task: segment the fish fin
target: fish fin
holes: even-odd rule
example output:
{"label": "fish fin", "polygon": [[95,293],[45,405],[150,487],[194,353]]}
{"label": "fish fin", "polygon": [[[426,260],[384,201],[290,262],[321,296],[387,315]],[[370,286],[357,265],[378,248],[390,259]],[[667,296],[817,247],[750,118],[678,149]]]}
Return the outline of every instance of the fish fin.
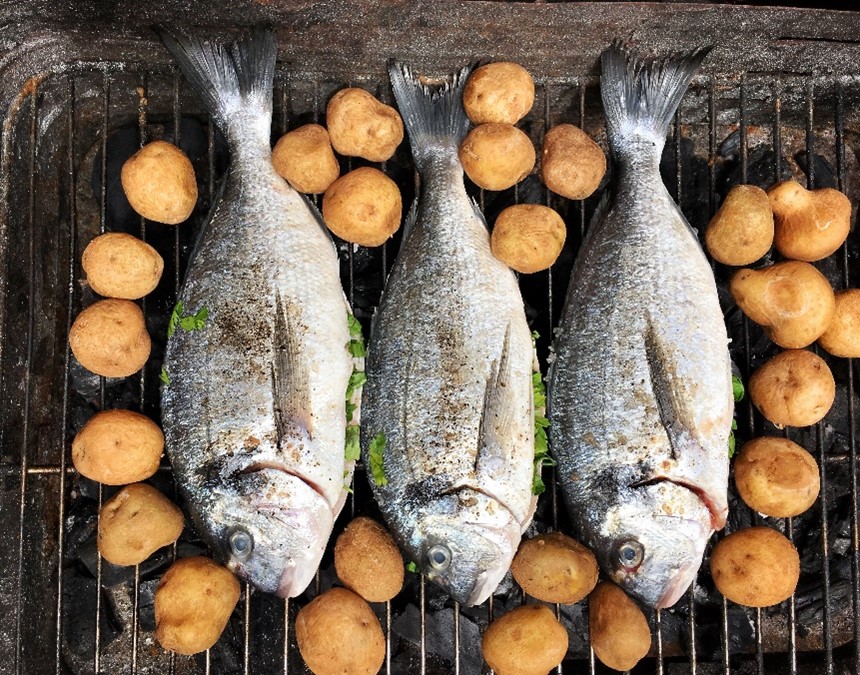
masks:
{"label": "fish fin", "polygon": [[479,422],[478,445],[478,452],[476,456],[476,467],[486,452],[496,455],[500,452],[491,448],[500,448],[509,443],[511,422],[515,419],[518,413],[513,404],[516,397],[511,395],[509,386],[513,379],[510,354],[511,327],[509,323],[505,332],[502,351],[496,366],[488,378],[484,399],[482,414]]}
{"label": "fish fin", "polygon": [[313,424],[307,412],[308,392],[308,374],[306,366],[298,357],[297,331],[295,326],[291,324],[288,310],[278,292],[275,301],[275,319],[273,339],[274,354],[271,365],[274,413],[279,448],[282,440],[300,427],[306,432],[309,439],[313,439]]}

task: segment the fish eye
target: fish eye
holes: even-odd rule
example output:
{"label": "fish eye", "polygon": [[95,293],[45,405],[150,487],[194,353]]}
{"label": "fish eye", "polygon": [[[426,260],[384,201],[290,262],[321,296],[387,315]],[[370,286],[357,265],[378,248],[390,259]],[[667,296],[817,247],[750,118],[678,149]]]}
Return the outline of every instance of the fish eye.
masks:
{"label": "fish eye", "polygon": [[240,528],[236,528],[229,536],[228,540],[231,553],[236,558],[241,561],[247,560],[251,555],[254,543],[251,534]]}
{"label": "fish eye", "polygon": [[629,540],[621,544],[618,549],[618,560],[622,567],[629,570],[634,570],[640,566],[644,557],[644,548],[641,543],[635,540]]}
{"label": "fish eye", "polygon": [[435,545],[428,550],[428,558],[430,566],[435,570],[440,572],[445,570],[449,567],[451,560],[451,551],[446,545]]}

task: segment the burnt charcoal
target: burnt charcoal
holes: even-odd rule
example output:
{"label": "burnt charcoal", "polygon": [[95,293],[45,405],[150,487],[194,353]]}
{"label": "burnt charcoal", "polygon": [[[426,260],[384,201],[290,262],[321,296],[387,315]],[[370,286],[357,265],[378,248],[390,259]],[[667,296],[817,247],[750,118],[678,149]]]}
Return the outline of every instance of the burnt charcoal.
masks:
{"label": "burnt charcoal", "polygon": [[[714,603],[703,607],[697,606],[696,611],[696,651],[699,658],[703,661],[717,661],[721,659],[723,654],[723,620],[721,604]],[[754,649],[755,639],[755,628],[753,620],[745,608],[729,603],[726,616],[728,631],[729,654],[736,654],[747,653]],[[686,644],[690,639],[689,633],[684,633]],[[688,626],[681,631],[689,630]]]}
{"label": "burnt charcoal", "polygon": [[96,502],[86,499],[79,499],[74,501],[74,507],[69,510],[66,520],[64,561],[70,562],[80,559],[79,549],[81,545],[86,545],[95,540],[97,533],[97,524],[98,510]]}
{"label": "burnt charcoal", "polygon": [[568,654],[575,657],[582,658],[588,657],[588,644],[587,640],[588,632],[588,612],[583,602],[571,605],[560,605],[560,619],[562,624],[567,628],[569,635]]}
{"label": "burnt charcoal", "polygon": [[[211,675],[237,675],[243,672],[244,639],[242,614],[244,610],[243,600],[241,599],[221,636],[214,646],[209,650],[209,663]],[[206,653],[202,652],[194,656],[200,672],[204,672],[206,661]]]}
{"label": "burnt charcoal", "polygon": [[[452,655],[456,653],[454,646],[454,608],[444,608],[438,610],[425,612],[425,647],[428,654],[434,655],[450,669],[437,672],[453,672],[453,664]],[[462,612],[459,619],[460,661],[460,674],[481,674],[482,658],[480,650],[480,630],[478,625]],[[417,606],[410,604],[392,621],[392,632],[413,645],[420,645],[420,613]],[[397,662],[402,662],[404,658],[399,658]]]}
{"label": "burnt charcoal", "polygon": [[[749,149],[747,160],[747,173],[746,180],[743,179],[743,168],[740,158],[740,154],[731,155],[717,179],[717,193],[722,198],[728,193],[729,189],[735,185],[744,183],[767,189],[775,183],[776,155],[770,146],[760,145]],[[779,180],[791,179],[790,160],[783,156],[781,158]]]}
{"label": "burnt charcoal", "polygon": [[143,632],[153,632],[156,627],[154,608],[154,596],[160,579],[149,579],[151,580],[141,581],[139,588],[138,606],[139,612],[139,629]]}
{"label": "burnt charcoal", "polygon": [[[798,623],[805,626],[820,624],[824,618],[824,608],[823,575],[819,574],[814,577],[802,578],[796,590],[795,600]],[[850,558],[846,556],[837,556],[831,558],[829,566],[829,593],[831,614],[838,612],[842,608],[851,605],[852,599]]]}
{"label": "burnt charcoal", "polygon": [[[92,662],[95,645],[95,623],[97,595],[97,587],[95,579],[79,572],[77,566],[67,566],[64,573],[63,594],[64,609],[63,616],[63,635],[62,654],[65,665],[74,674],[92,672]],[[117,638],[121,632],[121,623],[113,614],[110,603],[103,596],[100,623],[100,643],[103,648]]]}
{"label": "burnt charcoal", "polygon": [[[831,188],[836,189],[838,184],[836,174],[833,168],[827,159],[818,154],[814,154],[811,168],[814,179],[814,188]],[[807,177],[811,176],[807,151],[800,151],[794,157],[795,161]]]}

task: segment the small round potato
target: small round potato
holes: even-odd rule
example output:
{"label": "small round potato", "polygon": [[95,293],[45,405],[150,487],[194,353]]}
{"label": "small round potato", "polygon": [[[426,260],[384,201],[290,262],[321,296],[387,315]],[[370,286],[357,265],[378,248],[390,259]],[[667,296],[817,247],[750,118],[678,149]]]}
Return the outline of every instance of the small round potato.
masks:
{"label": "small round potato", "polygon": [[561,663],[568,649],[568,634],[566,629],[555,617],[550,609],[542,605],[524,605],[514,609],[492,622],[485,631],[482,641],[483,656],[488,665],[499,675],[544,675]]}
{"label": "small round potato", "polygon": [[392,536],[382,525],[367,517],[358,517],[352,521],[337,539],[334,552],[334,562],[337,575],[346,587],[356,593],[369,602],[385,602],[396,596],[402,588],[404,580],[404,563],[400,552]]}
{"label": "small round potato", "polygon": [[711,552],[710,565],[711,575],[718,590],[730,601],[749,607],[766,607],[781,603],[793,594],[799,578],[800,569],[798,552],[786,537],[769,527],[752,527],[732,533],[717,543]]}
{"label": "small round potato", "polygon": [[96,293],[106,297],[132,300],[141,298],[153,291],[161,278],[164,265],[163,259],[153,247],[139,239],[128,234],[116,232],[102,234],[93,239],[84,250],[82,257],[82,266],[90,286]]}
{"label": "small round potato", "polygon": [[495,62],[477,68],[470,76],[466,84],[463,95],[463,103],[467,116],[477,125],[489,123],[515,124],[531,110],[535,96],[535,88],[533,79],[526,69],[516,63],[506,62]]}
{"label": "small round potato", "polygon": [[125,162],[121,171],[121,183],[126,196],[133,209],[146,219],[165,224],[177,224],[187,220],[193,211],[198,195],[196,179],[193,167],[187,156],[176,146],[167,142],[158,140],[147,144]]}
{"label": "small round potato", "polygon": [[385,639],[377,617],[366,602],[350,590],[335,587],[315,598],[298,612],[295,625],[298,647],[307,667],[316,675],[375,675],[382,665],[385,657]]}
{"label": "small round potato", "polygon": [[136,483],[125,487],[104,504],[100,512],[98,527],[98,549],[103,558],[116,565],[129,566],[141,563],[157,550],[177,540],[184,528],[184,519],[181,510],[155,488],[144,483]]}
{"label": "small round potato", "polygon": [[339,178],[327,189],[323,198],[322,211],[325,222],[334,234],[349,242],[368,247],[379,246],[389,239],[400,227],[402,211],[402,197],[396,184],[379,170],[369,167],[360,167]]}
{"label": "small round potato", "polygon": [[293,188],[302,193],[317,194],[325,192],[340,174],[340,167],[332,149],[328,133],[324,127],[316,124],[307,124],[283,135],[276,144],[272,153],[272,161],[276,170]]}
{"label": "small round potato", "polygon": [[216,644],[240,598],[240,584],[236,577],[228,570],[206,557],[192,557],[178,560],[163,574],[155,593],[154,604],[156,627],[155,636],[163,648],[182,654],[189,655],[204,651]]}
{"label": "small round potato", "polygon": [[383,104],[367,91],[359,88],[346,88],[337,92],[329,101],[326,113],[326,121],[332,145],[337,152],[346,156],[356,156],[375,162],[381,162],[390,159],[403,139],[404,129],[400,115],[393,107]]}
{"label": "small round potato", "polygon": [[460,146],[459,157],[465,172],[472,181],[481,188],[496,191],[508,189],[526,177],[534,168],[536,157],[534,148],[528,136],[519,129],[509,124],[490,123],[481,125],[470,131]]}
{"label": "small round potato", "polygon": [[647,619],[637,604],[618,586],[608,581],[602,581],[591,594],[588,601],[589,633],[591,645],[598,659],[608,667],[621,671],[632,669],[650,651],[651,635]]}
{"label": "small round potato", "polygon": [[811,344],[822,335],[832,321],[835,310],[835,300],[832,288],[826,277],[808,262],[786,261],[771,265],[760,270],[742,269],[735,273],[730,282],[730,290],[739,307],[751,320],[760,325],[774,342],[783,348],[802,348]]}
{"label": "small round potato", "polygon": [[527,594],[545,602],[567,604],[577,603],[585,597],[594,589],[598,579],[598,566],[595,557],[589,549],[575,540],[559,532],[553,532],[534,537],[522,543],[513,560],[510,570],[514,578]]}
{"label": "small round potato", "polygon": [[769,189],[768,194],[775,220],[775,244],[778,251],[787,258],[811,262],[820,260],[834,253],[847,238],[850,228],[851,203],[845,195],[831,187],[808,191],[793,179],[779,183]]}
{"label": "small round potato", "polygon": [[566,226],[560,215],[549,207],[532,204],[521,204],[508,207],[499,214],[495,223],[491,237],[492,254],[513,269],[521,273],[532,273],[547,269],[555,262],[561,252],[566,236]]}
{"label": "small round potato", "polygon": [[828,413],[835,399],[835,383],[832,373],[824,360],[810,351],[800,349],[783,351],[757,369],[749,379],[749,391],[751,400],[764,416],[779,428],[786,426],[804,427],[817,423]]}
{"label": "small round potato", "polygon": [[569,199],[581,200],[590,196],[599,186],[606,172],[607,164],[603,150],[584,132],[572,124],[560,124],[550,129],[544,136],[540,171],[543,182],[552,191]]}
{"label": "small round potato", "polygon": [[835,293],[835,311],[833,320],[818,340],[819,344],[832,355],[845,358],[860,358],[860,289],[846,289]]}
{"label": "small round potato", "polygon": [[759,187],[752,185],[736,185],[730,190],[720,208],[708,224],[705,234],[705,243],[712,257],[719,262],[728,265],[737,266],[748,265],[760,259],[771,249],[774,237],[774,219],[767,193]]}
{"label": "small round potato", "polygon": [[106,299],[94,303],[86,308],[77,316],[70,330],[69,341],[72,352],[84,368],[98,375],[109,377],[126,377],[141,370],[149,357],[151,348],[150,336],[147,332],[144,317],[140,307],[133,302],[121,299]]}
{"label": "small round potato", "polygon": [[817,498],[820,489],[819,470],[815,458],[802,447],[786,438],[772,437],[762,437],[751,440],[744,445],[734,461],[735,484],[741,497],[747,505],[756,511],[772,517],[783,518],[796,516],[810,508]]}
{"label": "small round potato", "polygon": [[122,485],[138,482],[150,477],[157,471],[164,448],[164,435],[158,425],[144,415],[129,410],[113,409],[99,412],[92,416],[77,433],[72,443],[72,460],[77,471],[83,476],[108,485]]}

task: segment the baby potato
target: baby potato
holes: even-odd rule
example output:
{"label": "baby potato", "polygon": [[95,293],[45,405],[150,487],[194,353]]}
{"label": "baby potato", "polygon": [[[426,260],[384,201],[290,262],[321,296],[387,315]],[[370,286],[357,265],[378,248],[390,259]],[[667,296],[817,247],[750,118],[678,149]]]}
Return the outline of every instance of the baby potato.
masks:
{"label": "baby potato", "polygon": [[851,203],[845,195],[831,187],[809,191],[793,180],[788,180],[776,184],[767,191],[775,220],[775,244],[778,251],[787,258],[811,262],[820,260],[834,253],[846,239],[850,229]]}
{"label": "baby potato", "polygon": [[113,409],[99,412],[92,416],[77,433],[72,443],[72,461],[77,471],[83,476],[108,485],[122,485],[141,481],[153,475],[158,468],[164,447],[164,436],[159,426],[143,414],[127,410]]}
{"label": "baby potato", "polygon": [[519,129],[509,124],[490,123],[481,125],[470,131],[459,148],[459,157],[465,172],[472,181],[481,188],[497,191],[508,189],[526,177],[534,168],[536,156],[534,148],[528,136]]}
{"label": "baby potato", "polygon": [[799,578],[800,569],[798,552],[790,541],[780,533],[768,527],[752,527],[732,533],[717,543],[711,552],[710,565],[711,574],[717,589],[730,601],[749,607],[765,607],[781,603],[793,594]]}
{"label": "baby potato", "polygon": [[326,120],[332,146],[341,155],[361,157],[370,161],[381,162],[389,159],[403,139],[404,129],[400,114],[392,107],[384,104],[367,91],[359,88],[346,88],[337,92],[329,101],[326,113]]}
{"label": "baby potato", "polygon": [[125,233],[111,232],[97,236],[88,244],[82,255],[82,266],[90,286],[96,293],[106,297],[132,300],[144,297],[155,289],[162,275],[164,264],[163,258],[152,246],[135,237]]}
{"label": "baby potato", "polygon": [[600,146],[578,127],[570,124],[560,124],[547,131],[543,139],[541,166],[541,177],[545,185],[552,191],[566,198],[580,200],[589,197],[598,187],[606,172],[606,158]]}
{"label": "baby potato", "polygon": [[568,636],[566,628],[556,619],[552,611],[542,605],[524,605],[514,609],[492,622],[485,631],[482,641],[483,656],[488,665],[499,675],[545,675],[563,661],[568,647]]}
{"label": "baby potato", "polygon": [[329,134],[324,127],[316,124],[307,124],[285,134],[277,142],[272,153],[272,162],[278,174],[290,183],[293,188],[302,193],[315,194],[323,193],[340,176],[340,167],[332,149]]}
{"label": "baby potato", "polygon": [[749,382],[749,391],[752,402],[766,418],[779,428],[786,426],[808,426],[818,422],[828,413],[835,399],[835,383],[832,373],[824,360],[810,351],[800,349],[783,351],[758,368],[751,376]]}
{"label": "baby potato", "polygon": [[104,504],[100,512],[98,528],[98,547],[100,555],[113,564],[123,566],[137,565],[145,560],[157,550],[177,540],[184,528],[184,519],[181,510],[155,488],[144,483],[136,483],[125,487]]}
{"label": "baby potato", "polygon": [[800,348],[808,346],[822,335],[832,321],[835,310],[835,300],[832,288],[826,277],[808,262],[786,261],[771,265],[760,270],[744,269],[735,273],[730,282],[730,290],[739,307],[751,320],[760,325],[774,342],[783,348]]}
{"label": "baby potato", "polygon": [[759,187],[752,185],[737,185],[732,187],[719,209],[710,221],[705,231],[705,242],[708,250],[714,259],[724,264],[736,266],[748,265],[760,259],[771,249],[774,237],[774,219],[767,193]]}
{"label": "baby potato", "polygon": [[350,590],[335,587],[315,598],[298,612],[295,627],[298,646],[307,667],[316,675],[375,675],[382,665],[385,657],[385,639],[377,617],[366,602]]}
{"label": "baby potato", "polygon": [[192,557],[178,560],[164,573],[155,592],[154,603],[156,627],[156,638],[163,648],[182,654],[189,655],[204,651],[216,643],[224,629],[240,597],[240,585],[236,577],[228,570],[206,557]]}
{"label": "baby potato", "polygon": [[531,110],[535,96],[535,88],[533,79],[526,69],[516,63],[506,62],[495,62],[477,68],[470,76],[466,84],[463,95],[463,103],[466,113],[473,123],[477,125],[488,123],[515,124]]}
{"label": "baby potato", "polygon": [[567,604],[577,603],[589,594],[597,584],[598,570],[596,559],[590,550],[575,540],[559,532],[554,532],[534,537],[522,543],[512,562],[510,570],[514,578],[527,594],[545,602]]}
{"label": "baby potato", "polygon": [[146,219],[165,224],[177,224],[187,220],[193,211],[198,195],[196,178],[191,162],[181,149],[168,142],[158,140],[147,144],[125,162],[121,171],[121,183],[126,196],[133,209]]}
{"label": "baby potato", "polygon": [[845,358],[855,358],[860,357],[860,289],[848,289],[835,292],[835,310],[833,319],[825,331],[818,339],[819,344],[832,355]]}
{"label": "baby potato", "polygon": [[98,375],[109,377],[125,377],[140,371],[150,356],[151,343],[142,311],[134,302],[122,299],[106,299],[94,303],[83,310],[74,321],[69,336],[71,351],[84,368]]}
{"label": "baby potato", "polygon": [[513,269],[521,273],[532,273],[547,269],[556,261],[562,249],[566,236],[566,226],[560,215],[549,207],[533,204],[518,204],[504,209],[497,218],[491,236],[491,246],[493,254],[499,259]]}
{"label": "baby potato", "polygon": [[608,581],[602,581],[591,594],[588,601],[589,633],[591,645],[595,654],[602,663],[613,669],[621,671],[632,669],[650,650],[651,634],[647,619],[637,604],[618,586]]}
{"label": "baby potato", "polygon": [[399,229],[402,215],[402,197],[396,184],[379,170],[369,167],[360,167],[337,179],[326,191],[323,198],[322,211],[326,224],[338,237],[355,244],[372,247],[381,245]]}
{"label": "baby potato", "polygon": [[334,552],[334,562],[337,575],[346,587],[356,593],[369,602],[385,602],[396,596],[402,588],[404,580],[404,564],[400,551],[391,535],[382,525],[367,517],[359,517],[354,519],[337,539]]}
{"label": "baby potato", "polygon": [[772,437],[764,437],[751,440],[743,446],[734,461],[735,482],[739,493],[744,502],[753,509],[768,516],[782,518],[796,516],[806,511],[815,501],[820,491],[819,470],[815,458],[802,447],[786,438]]}

